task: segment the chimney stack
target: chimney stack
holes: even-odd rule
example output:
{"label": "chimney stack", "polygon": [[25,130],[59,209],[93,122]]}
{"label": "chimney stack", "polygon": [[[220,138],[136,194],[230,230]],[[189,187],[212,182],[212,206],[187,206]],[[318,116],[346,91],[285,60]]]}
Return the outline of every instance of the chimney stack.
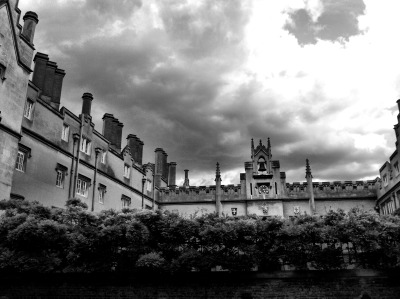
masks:
{"label": "chimney stack", "polygon": [[154,178],[155,186],[160,187],[161,185],[161,180],[163,167],[163,154],[164,150],[161,148],[156,148],[155,151],[155,165]]}
{"label": "chimney stack", "polygon": [[119,151],[121,150],[122,138],[122,131],[124,124],[120,122],[118,120],[118,122],[115,127],[115,135],[116,137],[115,142],[117,150]]}
{"label": "chimney stack", "polygon": [[139,139],[138,152],[138,162],[141,166],[142,165],[143,155],[143,150],[144,142]]}
{"label": "chimney stack", "polygon": [[46,66],[45,74],[45,78],[42,91],[42,95],[43,99],[50,103],[53,92],[53,86],[54,82],[55,72],[57,68],[57,63],[56,63],[52,61],[47,61]]}
{"label": "chimney stack", "polygon": [[140,165],[142,165],[143,150],[143,146],[144,144],[136,135],[130,134],[127,137],[127,144],[130,148],[132,157],[133,157],[134,161]]}
{"label": "chimney stack", "polygon": [[176,187],[176,167],[177,163],[175,162],[171,162],[167,165],[169,166],[168,168],[169,172],[168,179],[168,185],[171,187]]}
{"label": "chimney stack", "polygon": [[138,144],[139,140],[137,136],[132,134],[129,134],[127,137],[127,144],[130,148],[131,153],[132,157],[137,164],[138,161]]}
{"label": "chimney stack", "polygon": [[91,106],[93,98],[93,95],[91,93],[85,92],[82,96],[82,114],[84,114],[90,116],[91,112]]}
{"label": "chimney stack", "polygon": [[64,70],[60,69],[57,68],[55,72],[54,79],[52,95],[51,102],[51,106],[56,109],[59,110],[61,94],[62,89],[62,85],[65,74],[66,74]]}
{"label": "chimney stack", "polygon": [[103,119],[103,127],[102,134],[109,142],[110,140],[110,145],[114,145],[113,140],[114,140],[113,133],[114,135],[113,128],[113,122],[115,118],[114,118],[113,114],[105,113],[102,119]]}
{"label": "chimney stack", "polygon": [[44,82],[45,81],[46,65],[49,60],[49,59],[48,55],[43,53],[37,52],[33,60],[35,63],[32,81],[39,89],[43,90]]}
{"label": "chimney stack", "polygon": [[163,153],[163,160],[162,164],[163,162],[162,169],[162,177],[166,180],[168,180],[168,169],[167,158],[168,156],[166,152],[164,150]]}
{"label": "chimney stack", "polygon": [[36,25],[38,24],[39,20],[38,21],[38,16],[35,12],[29,11],[24,15],[23,19],[24,21],[23,31],[22,29],[22,34],[32,45],[33,43]]}

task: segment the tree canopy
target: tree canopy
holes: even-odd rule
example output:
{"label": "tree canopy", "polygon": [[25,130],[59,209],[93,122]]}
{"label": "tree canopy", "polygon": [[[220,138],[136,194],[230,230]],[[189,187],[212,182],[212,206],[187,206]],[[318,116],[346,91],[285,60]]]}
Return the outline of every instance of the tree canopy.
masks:
{"label": "tree canopy", "polygon": [[331,211],[323,217],[304,215],[290,219],[284,219],[277,217],[260,217],[253,215],[242,217],[219,217],[214,213],[188,219],[167,211],[154,211],[125,209],[121,211],[107,210],[97,213],[89,212],[86,204],[75,199],[67,201],[65,209],[46,207],[37,202],[31,202],[24,200],[9,200],[0,202],[0,209],[4,211],[0,217],[0,272],[41,272],[54,273],[77,272],[171,272],[210,271],[215,268],[231,271],[298,269],[322,269],[326,270],[352,268],[395,268],[400,266],[400,216],[380,216],[374,212],[370,212],[354,209],[345,214],[342,210]]}

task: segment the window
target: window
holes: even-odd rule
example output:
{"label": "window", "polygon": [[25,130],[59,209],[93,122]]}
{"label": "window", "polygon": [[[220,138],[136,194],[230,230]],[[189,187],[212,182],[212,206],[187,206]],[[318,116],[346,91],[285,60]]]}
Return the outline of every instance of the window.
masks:
{"label": "window", "polygon": [[19,148],[17,154],[16,162],[15,166],[16,170],[23,172],[27,171],[26,170],[27,158],[30,158],[31,156],[31,149],[28,147],[21,144],[19,144]]}
{"label": "window", "polygon": [[61,139],[67,142],[68,142],[69,138],[69,126],[65,124],[63,124],[62,132],[62,136]]}
{"label": "window", "polygon": [[64,188],[64,184],[65,178],[66,177],[68,168],[58,163],[57,164],[55,171],[56,169],[56,186],[60,188]]}
{"label": "window", "polygon": [[25,172],[25,153],[21,151],[18,151],[17,157],[16,164],[15,168],[20,171],[23,172]]}
{"label": "window", "polygon": [[146,182],[147,186],[147,191],[150,192],[152,191],[152,184],[151,180],[147,180]]}
{"label": "window", "polygon": [[124,176],[125,178],[129,178],[130,176],[130,169],[129,165],[125,164],[124,167]]}
{"label": "window", "polygon": [[90,185],[90,179],[87,178],[80,175],[77,181],[77,187],[76,185],[77,190],[76,193],[84,197],[88,197],[88,192]]}
{"label": "window", "polygon": [[81,145],[80,147],[80,151],[87,154],[88,155],[92,154],[91,153],[91,141],[86,138],[87,137],[82,137]]}
{"label": "window", "polygon": [[32,115],[34,104],[34,102],[32,100],[28,99],[27,100],[25,107],[24,113],[24,117],[28,119],[32,119]]}
{"label": "window", "polygon": [[57,170],[56,185],[57,187],[62,188],[64,187],[64,174],[61,170]]}
{"label": "window", "polygon": [[99,184],[98,191],[99,191],[98,200],[100,204],[104,204],[105,193],[107,192],[106,190],[106,186],[101,184]]}
{"label": "window", "polygon": [[385,187],[388,183],[388,178],[386,173],[383,177],[383,180]]}
{"label": "window", "polygon": [[131,204],[131,198],[127,196],[123,195],[122,196],[121,198],[122,208],[129,208]]}
{"label": "window", "polygon": [[106,162],[106,156],[107,152],[105,151],[103,151],[101,155],[101,163],[105,164]]}

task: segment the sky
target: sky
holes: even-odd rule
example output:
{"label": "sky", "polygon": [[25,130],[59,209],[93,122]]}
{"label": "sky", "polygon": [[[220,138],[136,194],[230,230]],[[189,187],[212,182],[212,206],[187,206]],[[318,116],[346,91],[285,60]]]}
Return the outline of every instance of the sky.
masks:
{"label": "sky", "polygon": [[39,17],[34,40],[36,50],[46,54],[66,71],[60,104],[78,115],[81,111],[82,93],[93,93],[92,116],[97,130],[101,133],[103,113],[111,113],[124,123],[122,145],[128,134],[136,134],[144,143],[144,162],[154,162],[154,148],[161,147],[168,153],[168,162],[177,162],[177,184],[183,184],[184,169],[189,169],[190,185],[214,185],[216,162],[220,163],[223,184],[237,184],[245,162],[250,160],[250,142],[253,137],[255,142],[271,140],[273,160],[280,160],[281,170],[286,172],[288,182],[305,181],[305,158],[310,159],[314,181],[375,179],[380,167],[395,150],[395,135],[393,129],[398,112],[396,101],[400,96],[400,69],[398,65],[400,42],[398,37],[400,1],[396,0],[286,0],[274,1],[252,0],[20,0],[19,5],[23,15],[26,11],[35,11]]}

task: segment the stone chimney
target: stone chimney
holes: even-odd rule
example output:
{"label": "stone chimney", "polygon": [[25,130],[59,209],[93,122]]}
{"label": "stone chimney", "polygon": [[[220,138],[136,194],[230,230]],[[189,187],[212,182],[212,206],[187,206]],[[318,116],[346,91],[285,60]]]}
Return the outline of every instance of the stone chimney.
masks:
{"label": "stone chimney", "polygon": [[137,164],[138,162],[138,155],[139,139],[136,135],[130,134],[127,137],[127,145],[129,146],[131,153],[132,157]]}
{"label": "stone chimney", "polygon": [[142,165],[143,155],[143,150],[144,142],[139,139],[138,152],[138,162],[141,166]]}
{"label": "stone chimney", "polygon": [[57,68],[55,72],[54,79],[52,95],[51,102],[51,106],[56,109],[59,110],[60,103],[61,97],[62,86],[63,80],[66,74],[64,70],[60,69]]}
{"label": "stone chimney", "polygon": [[37,52],[33,60],[35,63],[32,81],[39,89],[43,90],[44,83],[45,79],[46,70],[46,66],[49,59],[48,55],[47,55],[43,53]]}
{"label": "stone chimney", "polygon": [[168,167],[167,158],[168,156],[166,152],[164,150],[163,154],[162,171],[162,177],[166,180],[168,180]]}
{"label": "stone chimney", "polygon": [[123,123],[122,123],[118,121],[118,122],[115,127],[115,134],[116,138],[115,142],[117,150],[121,151],[122,137]]}
{"label": "stone chimney", "polygon": [[41,91],[41,98],[51,105],[51,106],[57,110],[59,110],[61,95],[63,80],[65,75],[65,71],[57,67],[57,63],[50,61],[48,55],[38,52],[37,52],[34,58],[35,65],[33,74],[32,81]]}
{"label": "stone chimney", "polygon": [[82,96],[82,114],[90,116],[91,114],[91,106],[93,98],[93,96],[91,93],[85,92]]}
{"label": "stone chimney", "polygon": [[176,187],[176,167],[177,163],[175,162],[171,162],[169,163],[168,164],[168,173],[169,171],[168,178],[168,185],[171,187]]}
{"label": "stone chimney", "polygon": [[38,21],[38,16],[35,12],[29,11],[24,15],[23,19],[24,21],[23,31],[22,29],[22,34],[32,45],[33,43],[36,25],[38,24],[39,20]]}
{"label": "stone chimney", "polygon": [[46,66],[44,83],[42,91],[42,98],[48,102],[49,103],[51,102],[51,98],[53,93],[53,86],[54,82],[55,72],[57,68],[57,63],[56,63],[52,61],[47,61]]}
{"label": "stone chimney", "polygon": [[109,142],[110,140],[110,146],[115,146],[114,141],[114,137],[113,123],[115,119],[113,115],[113,114],[106,113],[103,117],[103,127],[102,134]]}
{"label": "stone chimney", "polygon": [[160,187],[161,185],[161,181],[163,166],[163,156],[164,150],[161,148],[156,148],[155,151],[155,165],[154,178],[155,186]]}

